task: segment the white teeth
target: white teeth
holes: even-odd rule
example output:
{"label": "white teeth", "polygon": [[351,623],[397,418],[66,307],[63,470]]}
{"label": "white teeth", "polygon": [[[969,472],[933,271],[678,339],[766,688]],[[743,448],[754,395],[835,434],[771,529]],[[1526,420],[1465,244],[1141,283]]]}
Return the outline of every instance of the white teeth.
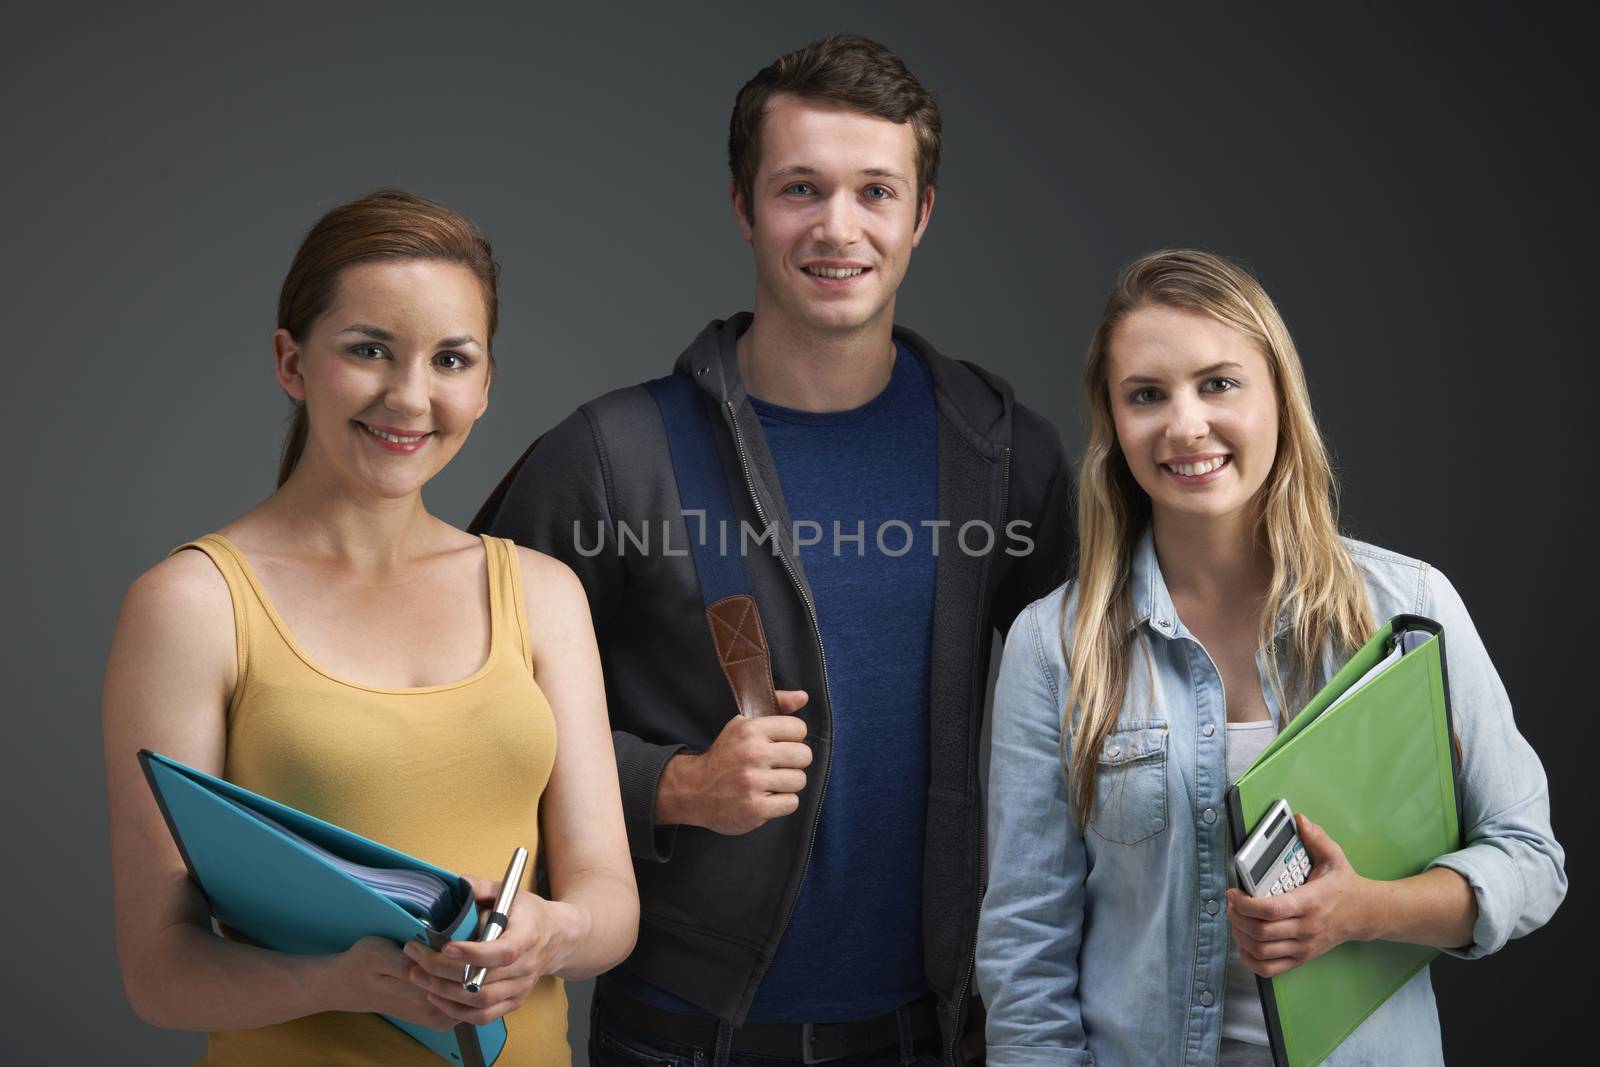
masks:
{"label": "white teeth", "polygon": [[422,440],[427,434],[412,436],[398,436],[383,432],[365,424],[361,424],[367,432],[377,437],[394,443],[409,444]]}
{"label": "white teeth", "polygon": [[839,268],[817,267],[805,267],[806,271],[815,276],[832,279],[841,279],[855,276],[860,274],[867,268]]}
{"label": "white teeth", "polygon": [[1210,473],[1221,467],[1228,457],[1224,456],[1193,464],[1164,464],[1168,469],[1184,476],[1192,477]]}

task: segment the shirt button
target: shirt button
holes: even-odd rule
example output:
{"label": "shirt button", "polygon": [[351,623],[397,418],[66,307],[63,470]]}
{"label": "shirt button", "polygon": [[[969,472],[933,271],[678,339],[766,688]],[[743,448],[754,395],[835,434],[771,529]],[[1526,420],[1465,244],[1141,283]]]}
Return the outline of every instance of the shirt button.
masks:
{"label": "shirt button", "polygon": [[1277,647],[1275,642],[1269,642],[1266,646],[1266,653],[1275,655],[1277,651]]}
{"label": "shirt button", "polygon": [[1214,1003],[1214,998],[1211,992],[1207,991],[1201,992],[1200,999],[1201,1005],[1208,1007]]}
{"label": "shirt button", "polygon": [[1206,901],[1205,905],[1205,909],[1209,915],[1215,916],[1219,910],[1218,904],[1214,899]]}
{"label": "shirt button", "polygon": [[1205,823],[1210,824],[1215,823],[1217,817],[1214,809],[1209,807],[1203,811],[1202,817]]}
{"label": "shirt button", "polygon": [[1208,737],[1213,735],[1215,731],[1215,724],[1208,722],[1203,727],[1202,731],[1204,735]]}

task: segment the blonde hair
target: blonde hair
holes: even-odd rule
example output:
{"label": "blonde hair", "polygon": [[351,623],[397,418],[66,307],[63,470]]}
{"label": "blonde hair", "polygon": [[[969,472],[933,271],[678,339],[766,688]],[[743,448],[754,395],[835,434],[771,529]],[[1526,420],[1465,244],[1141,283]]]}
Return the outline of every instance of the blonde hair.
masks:
{"label": "blonde hair", "polygon": [[1257,539],[1272,561],[1270,589],[1261,613],[1260,642],[1264,646],[1273,640],[1279,615],[1288,614],[1294,671],[1287,691],[1273,655],[1265,656],[1269,680],[1285,709],[1284,696],[1309,697],[1323,651],[1328,646],[1353,652],[1375,630],[1364,587],[1337,530],[1337,491],[1328,456],[1312,412],[1299,356],[1280,314],[1258,282],[1242,268],[1220,256],[1192,250],[1165,250],[1137,259],[1121,272],[1088,350],[1082,383],[1090,429],[1080,477],[1078,562],[1074,582],[1076,607],[1070,642],[1066,636],[1064,603],[1062,636],[1070,679],[1061,732],[1063,761],[1080,831],[1088,824],[1095,793],[1096,758],[1116,722],[1126,691],[1135,634],[1130,576],[1133,549],[1151,515],[1150,500],[1134,479],[1117,441],[1107,380],[1110,344],[1117,327],[1133,310],[1152,305],[1204,312],[1259,344],[1275,382],[1279,427],[1276,456],[1258,497]]}

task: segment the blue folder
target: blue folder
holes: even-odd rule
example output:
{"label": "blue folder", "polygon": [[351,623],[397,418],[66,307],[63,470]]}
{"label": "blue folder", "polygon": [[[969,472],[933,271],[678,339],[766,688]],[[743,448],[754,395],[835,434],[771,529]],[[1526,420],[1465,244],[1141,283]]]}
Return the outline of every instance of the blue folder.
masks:
{"label": "blue folder", "polygon": [[[139,760],[188,870],[203,893],[217,922],[266,948],[297,954],[340,953],[364,936],[382,936],[401,944],[413,939],[437,949],[453,940],[470,940],[475,936],[478,916],[470,886],[461,877],[152,751],[140,750]],[[428,872],[455,889],[443,908],[425,920],[322,857],[294,834],[347,861],[371,867]],[[462,1067],[490,1067],[500,1055],[508,1034],[503,1019],[480,1027],[462,1023],[451,1029],[436,1030],[389,1016],[380,1016],[446,1060]]]}

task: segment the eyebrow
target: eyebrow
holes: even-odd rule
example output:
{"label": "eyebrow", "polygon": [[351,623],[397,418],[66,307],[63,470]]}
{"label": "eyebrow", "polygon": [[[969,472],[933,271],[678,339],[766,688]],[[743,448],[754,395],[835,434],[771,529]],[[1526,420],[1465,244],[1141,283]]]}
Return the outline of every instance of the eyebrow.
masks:
{"label": "eyebrow", "polygon": [[[792,177],[818,176],[820,172],[815,168],[800,163],[775,170],[771,176],[774,180]],[[862,168],[856,173],[862,176],[886,179],[899,182],[903,184],[909,184],[909,179],[897,171],[878,167]]]}
{"label": "eyebrow", "polygon": [[[362,323],[354,323],[344,329],[340,333],[355,333],[377,340],[392,343],[396,338],[392,332],[373,325]],[[434,347],[441,348],[463,347],[480,343],[470,335],[457,335],[440,339]]]}
{"label": "eyebrow", "polygon": [[[1244,369],[1242,365],[1235,361],[1228,360],[1219,362],[1197,370],[1191,377],[1201,378],[1230,368],[1240,370]],[[1121,381],[1119,385],[1142,384],[1159,384],[1159,379],[1146,376],[1128,376]]]}
{"label": "eyebrow", "polygon": [[363,323],[355,323],[343,329],[340,333],[358,333],[380,341],[391,342],[395,339],[394,334],[379,327]]}

